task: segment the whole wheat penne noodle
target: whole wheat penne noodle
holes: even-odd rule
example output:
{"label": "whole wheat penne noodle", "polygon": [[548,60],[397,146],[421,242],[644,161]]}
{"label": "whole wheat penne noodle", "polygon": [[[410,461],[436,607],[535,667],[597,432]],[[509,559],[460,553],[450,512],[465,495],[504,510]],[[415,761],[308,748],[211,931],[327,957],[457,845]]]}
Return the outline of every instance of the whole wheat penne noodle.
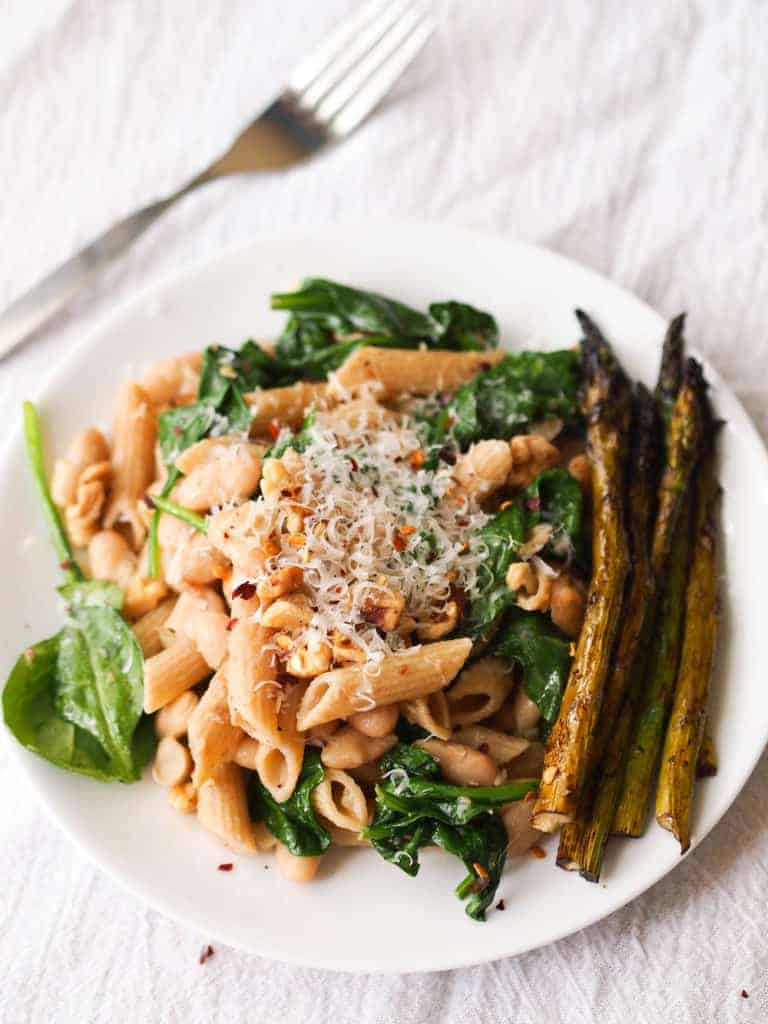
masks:
{"label": "whole wheat penne noodle", "polygon": [[195,532],[185,544],[178,560],[178,570],[182,581],[187,584],[194,585],[206,585],[222,579],[226,576],[230,568],[229,559],[219,550],[212,543],[206,536]]}
{"label": "whole wheat penne noodle", "polygon": [[145,659],[148,659],[162,651],[163,645],[161,638],[161,631],[171,614],[177,599],[175,595],[165,599],[152,610],[134,622],[132,627],[142,649]]}
{"label": "whole wheat penne noodle", "polygon": [[198,818],[202,825],[216,836],[233,851],[244,854],[250,854],[259,851],[248,811],[246,793],[246,778],[244,769],[230,761],[219,765],[210,779],[198,789],[197,804]]}
{"label": "whole wheat penne noodle", "polygon": [[376,738],[386,736],[394,732],[400,712],[399,706],[394,704],[379,707],[369,711],[362,711],[350,716],[348,720],[349,724],[365,736]]}
{"label": "whole wheat penne noodle", "polygon": [[444,691],[438,690],[431,694],[404,703],[401,710],[407,720],[422,727],[433,736],[443,740],[449,740],[452,734],[450,710]]}
{"label": "whole wheat penne noodle", "polygon": [[172,491],[172,499],[186,508],[199,512],[207,511],[212,508],[239,504],[249,498],[257,489],[261,475],[263,447],[252,442],[235,437],[224,436],[200,441],[181,453],[176,462],[176,467],[185,475]]}
{"label": "whole wheat penne noodle", "polygon": [[154,721],[155,731],[159,738],[168,737],[179,739],[187,734],[190,718],[199,702],[199,698],[194,690],[188,690],[156,713]]}
{"label": "whole wheat penne noodle", "polygon": [[89,467],[109,460],[109,448],[103,435],[97,428],[88,428],[75,436],[70,445],[64,458],[55,460],[51,483],[51,493],[56,504],[63,507],[76,503],[78,485],[84,471]]}
{"label": "whole wheat penne noodle", "polygon": [[211,670],[208,664],[192,643],[187,638],[179,638],[171,646],[147,659],[144,665],[144,709],[146,713],[153,713],[205,678]]}
{"label": "whole wheat penne noodle", "polygon": [[237,619],[230,633],[228,669],[228,695],[231,720],[253,738],[272,746],[279,746],[281,739],[278,723],[278,713],[282,696],[281,688],[275,679],[276,669],[274,652],[268,647],[274,632],[244,618],[238,618],[233,606],[233,620]]}
{"label": "whole wheat penne noodle", "polygon": [[437,739],[425,739],[417,741],[416,745],[427,751],[436,758],[440,766],[442,774],[446,781],[460,785],[493,785],[498,775],[498,767],[489,755],[457,742],[447,742]]}
{"label": "whole wheat penne noodle", "polygon": [[463,638],[429,644],[416,649],[385,657],[380,664],[378,675],[366,675],[365,665],[356,665],[331,671],[318,676],[310,684],[299,709],[298,724],[301,731],[337,718],[346,718],[360,709],[361,702],[370,704],[371,708],[417,698],[443,688],[456,676],[469,655],[471,648],[471,640]]}
{"label": "whole wheat penne noodle", "polygon": [[326,820],[323,824],[326,830],[330,835],[333,845],[348,848],[356,847],[361,848],[371,847],[369,841],[361,834],[357,832],[352,832],[334,825]]}
{"label": "whole wheat penne noodle", "polygon": [[289,386],[260,390],[245,395],[245,400],[251,410],[253,417],[250,428],[251,436],[264,436],[269,434],[273,422],[282,427],[296,428],[301,426],[307,409],[316,402],[325,399],[328,388],[327,384],[301,381]]}
{"label": "whole wheat penne noodle", "polygon": [[334,768],[326,768],[323,781],[313,790],[311,800],[313,808],[320,817],[341,829],[358,835],[369,822],[370,815],[365,795],[355,780],[345,772]]}
{"label": "whole wheat penne noodle", "polygon": [[112,489],[104,517],[104,526],[111,527],[119,523],[128,523],[135,551],[140,548],[146,535],[146,529],[138,507],[140,501],[154,477],[154,448],[156,436],[156,418],[149,395],[137,384],[128,382],[123,385],[118,394],[115,412],[112,455]]}
{"label": "whole wheat penne noodle", "polygon": [[263,821],[253,822],[253,835],[256,846],[259,852],[268,852],[275,849],[277,845],[277,840],[267,827]]}
{"label": "whole wheat penne noodle", "polygon": [[225,671],[221,669],[212,679],[205,693],[189,717],[187,730],[190,749],[194,763],[193,782],[198,788],[213,776],[219,764],[233,760],[244,737],[244,732],[230,722],[227,694],[227,681]]}
{"label": "whole wheat penne noodle", "polygon": [[513,687],[513,678],[509,666],[499,658],[489,657],[478,660],[463,671],[454,685],[446,693],[452,721],[455,726],[462,726],[482,721],[497,712],[507,698]]}
{"label": "whole wheat penne noodle", "polygon": [[455,390],[482,371],[491,368],[505,356],[502,351],[463,352],[389,349],[372,347],[363,347],[353,352],[336,373],[336,382],[345,390],[353,390],[367,383],[378,383],[382,391],[376,396],[385,400],[404,393],[421,394]]}
{"label": "whole wheat penne noodle", "polygon": [[527,739],[517,736],[511,736],[501,731],[477,725],[468,725],[456,731],[452,737],[455,741],[485,752],[499,765],[505,765],[522,754],[531,745]]}
{"label": "whole wheat penne noodle", "polygon": [[283,877],[290,881],[303,883],[311,880],[315,877],[321,860],[321,856],[298,856],[291,853],[283,844],[278,842],[276,846],[276,862],[279,870]]}
{"label": "whole wheat penne noodle", "polygon": [[242,767],[252,771],[257,771],[257,758],[260,745],[259,742],[245,735],[238,745],[233,760]]}
{"label": "whole wheat penne noodle", "polygon": [[256,769],[263,785],[278,802],[284,802],[292,795],[301,772],[305,745],[305,736],[296,729],[296,712],[306,687],[302,683],[284,687],[278,715],[278,728],[280,735],[280,742],[274,746],[260,741],[256,757]]}
{"label": "whole wheat penne noodle", "polygon": [[333,734],[326,743],[321,754],[321,761],[325,766],[344,770],[357,768],[382,756],[398,742],[396,735],[392,734],[382,737],[367,737],[348,724]]}

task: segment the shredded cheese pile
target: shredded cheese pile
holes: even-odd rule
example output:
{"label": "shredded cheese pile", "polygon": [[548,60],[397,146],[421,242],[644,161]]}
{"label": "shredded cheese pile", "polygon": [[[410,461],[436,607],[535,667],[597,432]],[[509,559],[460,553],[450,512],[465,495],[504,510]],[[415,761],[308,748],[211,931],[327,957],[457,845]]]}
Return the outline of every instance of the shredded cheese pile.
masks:
{"label": "shredded cheese pile", "polygon": [[[376,674],[376,667],[387,654],[418,644],[418,629],[436,621],[457,592],[469,599],[477,593],[477,572],[483,549],[472,539],[489,518],[453,481],[451,466],[442,463],[435,469],[426,469],[415,421],[367,402],[355,411],[355,403],[316,415],[315,423],[308,429],[309,443],[300,456],[291,450],[281,461],[293,474],[284,488],[256,499],[250,522],[259,523],[261,536],[269,536],[274,547],[264,569],[268,573],[294,565],[303,571],[303,588],[314,611],[309,624],[293,641],[308,644],[341,636],[349,638],[366,662],[366,674]],[[387,628],[386,609],[394,603],[402,609],[394,628]]]}

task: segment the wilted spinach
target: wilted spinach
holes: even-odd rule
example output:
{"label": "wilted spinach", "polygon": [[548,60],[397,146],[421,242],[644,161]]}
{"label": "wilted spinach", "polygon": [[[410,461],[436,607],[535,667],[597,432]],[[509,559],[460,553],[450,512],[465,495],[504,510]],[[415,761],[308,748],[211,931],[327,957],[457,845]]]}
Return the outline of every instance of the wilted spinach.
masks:
{"label": "wilted spinach", "polygon": [[553,416],[561,417],[567,427],[579,423],[578,389],[579,369],[578,353],[569,349],[546,353],[526,351],[511,353],[495,366],[478,374],[473,380],[459,388],[431,425],[428,440],[431,445],[441,445],[452,440],[462,448],[482,438],[508,438],[526,429],[531,423]]}
{"label": "wilted spinach", "polygon": [[584,559],[584,496],[581,486],[567,470],[559,467],[541,473],[526,490],[524,501],[528,531],[540,522],[553,525],[553,535],[547,549],[553,553],[562,556],[574,555],[580,563]]}
{"label": "wilted spinach", "polygon": [[468,787],[455,786],[441,781],[439,764],[427,751],[401,743],[383,757],[380,764],[386,781],[376,787],[376,808],[373,821],[364,833],[380,855],[413,877],[419,870],[419,850],[428,845],[437,845],[462,860],[468,873],[455,890],[460,899],[468,899],[465,912],[475,920],[484,920],[486,910],[494,899],[505,861],[507,842],[506,829],[493,812],[507,803],[521,799],[539,784],[536,780],[515,782],[500,786]]}
{"label": "wilted spinach", "polygon": [[281,803],[277,802],[254,773],[251,794],[252,810],[255,818],[264,822],[271,833],[295,856],[317,856],[329,847],[331,840],[328,833],[318,821],[311,803],[312,791],[324,780],[324,770],[320,760],[319,751],[306,749],[301,772],[294,792],[289,799]]}
{"label": "wilted spinach", "polygon": [[478,533],[475,544],[480,549],[480,560],[478,566],[478,592],[470,603],[461,626],[463,634],[472,638],[474,642],[485,642],[503,613],[514,602],[514,595],[507,586],[506,577],[509,567],[517,558],[519,549],[528,536],[528,521],[522,500],[516,500],[506,508],[498,512]]}
{"label": "wilted spinach", "polygon": [[527,695],[537,706],[547,726],[551,725],[557,717],[564,688],[567,682],[571,664],[570,640],[554,626],[548,616],[538,612],[529,612],[512,606],[506,619],[494,652],[500,656],[519,663],[523,672],[523,684]]}
{"label": "wilted spinach", "polygon": [[143,692],[143,656],[135,635],[119,613],[123,594],[113,583],[85,580],[76,562],[57,510],[51,498],[44,472],[39,419],[32,403],[23,404],[27,447],[36,487],[52,528],[53,540],[67,582],[59,589],[67,604],[68,622],[56,636],[31,647],[16,661],[3,693],[3,710],[6,723],[21,744],[60,767],[108,781],[135,781],[151,753],[152,741],[141,727]]}

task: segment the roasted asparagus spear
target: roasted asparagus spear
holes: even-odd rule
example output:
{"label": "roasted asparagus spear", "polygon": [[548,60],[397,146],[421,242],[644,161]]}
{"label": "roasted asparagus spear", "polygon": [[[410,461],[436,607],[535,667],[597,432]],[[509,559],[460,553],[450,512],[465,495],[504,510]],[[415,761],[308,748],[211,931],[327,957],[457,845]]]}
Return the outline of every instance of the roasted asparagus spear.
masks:
{"label": "roasted asparagus spear", "polygon": [[704,733],[698,759],[696,772],[697,778],[711,777],[717,774],[718,766],[717,752],[711,730],[711,726],[709,720],[705,721]]}
{"label": "roasted asparagus spear", "polygon": [[[646,388],[638,384],[633,404],[632,446],[628,467],[627,516],[633,565],[632,573],[622,611],[622,623],[610,672],[606,681],[604,696],[591,757],[590,769],[579,811],[579,820],[566,825],[562,830],[557,860],[559,865],[572,869],[582,868],[584,858],[593,863],[595,859],[591,851],[594,841],[590,834],[590,811],[598,781],[596,777],[618,718],[626,693],[644,663],[643,627],[653,594],[653,577],[650,558],[652,528],[659,469],[659,427],[656,403]],[[605,785],[605,764],[600,771],[600,785]],[[613,815],[613,806],[608,819],[609,825]]]}
{"label": "roasted asparagus spear", "polygon": [[577,314],[585,335],[582,345],[582,365],[585,385],[581,402],[587,423],[587,440],[592,469],[593,515],[593,571],[585,618],[557,720],[549,734],[539,796],[534,811],[534,827],[551,832],[574,817],[589,766],[610,658],[620,614],[629,561],[624,523],[623,469],[630,411],[630,387],[606,340],[592,320],[579,310]]}
{"label": "roasted asparagus spear", "polygon": [[714,468],[714,443],[710,438],[697,481],[693,560],[685,599],[685,628],[673,702],[663,750],[656,801],[656,819],[662,827],[672,832],[679,841],[682,854],[689,848],[693,790],[704,732],[710,681],[718,630],[717,555],[717,512],[720,492]]}
{"label": "roasted asparagus spear", "polygon": [[[642,835],[665,727],[673,694],[682,637],[683,605],[689,558],[689,526],[686,522],[678,530],[683,506],[687,507],[691,481],[702,446],[705,386],[700,365],[690,358],[685,365],[683,381],[670,416],[665,467],[661,480],[651,556],[656,594],[664,594],[656,623],[653,652],[628,759],[622,791],[613,824],[613,833],[635,836]],[[670,551],[674,539],[676,551],[670,567]]]}

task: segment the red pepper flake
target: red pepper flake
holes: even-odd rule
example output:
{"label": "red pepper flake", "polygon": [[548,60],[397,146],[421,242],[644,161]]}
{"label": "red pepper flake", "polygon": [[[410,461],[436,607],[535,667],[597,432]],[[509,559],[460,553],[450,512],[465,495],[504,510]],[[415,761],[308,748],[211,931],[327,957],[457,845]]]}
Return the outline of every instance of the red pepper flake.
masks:
{"label": "red pepper flake", "polygon": [[270,436],[273,440],[277,439],[280,433],[281,428],[278,419],[271,419],[268,425],[268,431]]}
{"label": "red pepper flake", "polygon": [[541,502],[539,497],[530,497],[526,502],[526,506],[529,510],[534,511],[539,511],[541,506]]}
{"label": "red pepper flake", "polygon": [[212,946],[208,943],[201,951],[199,957],[199,964],[205,964],[208,960],[214,956],[214,950]]}
{"label": "red pepper flake", "polygon": [[405,550],[407,546],[407,542],[399,533],[395,533],[393,540],[393,546],[399,553]]}
{"label": "red pepper flake", "polygon": [[148,492],[144,493],[143,500],[147,506],[151,509],[155,509],[156,507],[154,500],[154,496]]}
{"label": "red pepper flake", "polygon": [[357,472],[359,468],[357,461],[352,457],[348,455],[348,460],[350,464],[351,469],[353,472]]}
{"label": "red pepper flake", "polygon": [[495,906],[497,910],[501,911],[505,911],[506,907],[504,899],[500,899]]}
{"label": "red pepper flake", "polygon": [[173,428],[173,432],[175,436],[182,436],[183,432],[183,429],[179,426],[174,426]]}
{"label": "red pepper flake", "polygon": [[484,742],[479,744],[478,751],[486,755],[489,751],[489,747],[488,743]]}
{"label": "red pepper flake", "polygon": [[405,675],[409,673],[410,669],[409,665],[404,665],[399,668],[399,674],[401,675]]}
{"label": "red pepper flake", "polygon": [[423,465],[425,460],[424,453],[420,450],[416,450],[411,454],[410,461],[412,468],[416,469],[420,469]]}
{"label": "red pepper flake", "polygon": [[67,559],[60,562],[60,568],[65,571],[69,570],[72,566],[72,560]]}
{"label": "red pepper flake", "polygon": [[256,585],[249,581],[244,581],[232,590],[232,598],[242,598],[247,600],[253,597],[256,592]]}
{"label": "red pepper flake", "polygon": [[535,845],[531,847],[530,852],[533,857],[537,859],[544,859],[547,855],[540,845]]}
{"label": "red pepper flake", "polygon": [[741,993],[741,997],[744,999],[748,999],[749,997],[749,993],[744,989],[742,989]]}
{"label": "red pepper flake", "polygon": [[231,631],[237,623],[239,621],[238,618],[230,618],[227,623],[226,630]]}
{"label": "red pepper flake", "polygon": [[223,863],[218,865],[217,870],[223,872],[230,872],[234,869],[234,864],[230,862],[231,863]]}
{"label": "red pepper flake", "polygon": [[31,664],[36,657],[36,653],[34,647],[28,647],[24,652],[24,658],[27,664]]}

